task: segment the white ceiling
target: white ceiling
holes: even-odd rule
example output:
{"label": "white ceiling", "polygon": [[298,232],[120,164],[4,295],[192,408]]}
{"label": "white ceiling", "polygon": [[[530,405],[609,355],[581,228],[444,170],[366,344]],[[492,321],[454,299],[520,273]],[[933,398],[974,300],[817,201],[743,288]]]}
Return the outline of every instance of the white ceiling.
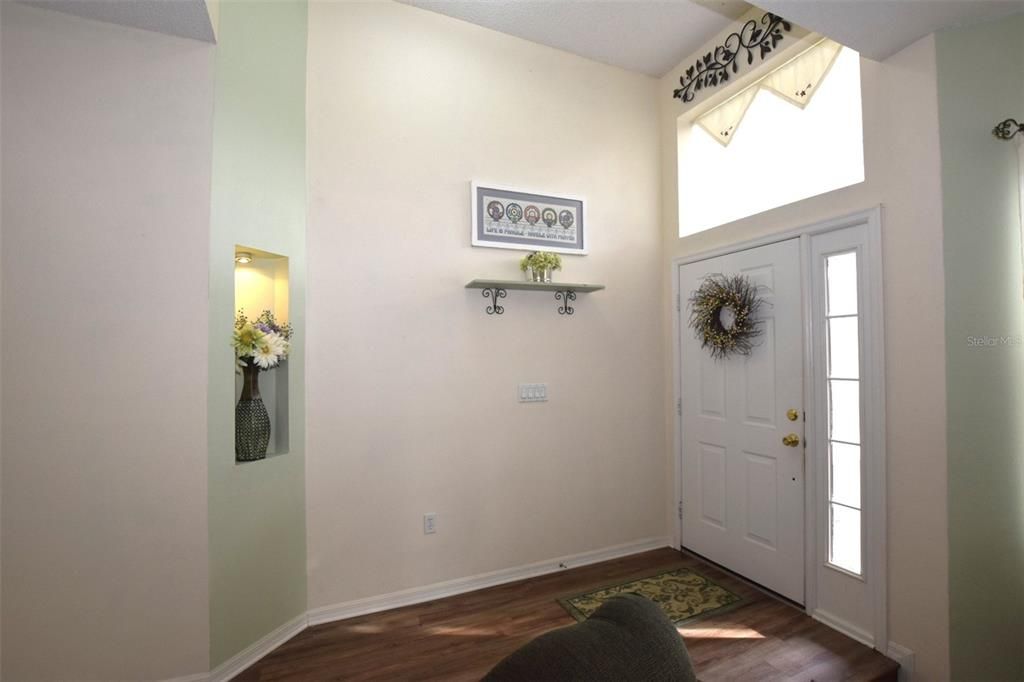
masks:
{"label": "white ceiling", "polygon": [[820,33],[857,50],[864,56],[877,60],[885,59],[924,36],[944,28],[995,19],[1024,11],[1024,0],[758,0],[758,5],[813,31]]}
{"label": "white ceiling", "polygon": [[205,0],[19,0],[24,4],[71,14],[78,17],[210,42],[216,42]]}
{"label": "white ceiling", "polygon": [[[739,0],[397,0],[402,2],[629,70],[660,77],[708,41],[751,6]],[[924,36],[944,28],[980,22],[1024,12],[1024,0],[758,0],[756,5],[855,49],[868,58],[883,60]]]}
{"label": "white ceiling", "polygon": [[[397,0],[402,2],[632,71],[657,77],[665,74],[751,7],[742,0]],[[872,59],[882,60],[922,37],[943,28],[991,20],[1024,11],[1024,0],[759,0],[757,5],[853,48]],[[206,0],[19,0],[25,4],[68,13],[81,17],[205,41],[215,42]]]}
{"label": "white ceiling", "polygon": [[727,26],[731,20],[743,14],[751,6],[740,0],[398,0],[404,3],[439,13],[608,64],[657,77],[664,74]]}

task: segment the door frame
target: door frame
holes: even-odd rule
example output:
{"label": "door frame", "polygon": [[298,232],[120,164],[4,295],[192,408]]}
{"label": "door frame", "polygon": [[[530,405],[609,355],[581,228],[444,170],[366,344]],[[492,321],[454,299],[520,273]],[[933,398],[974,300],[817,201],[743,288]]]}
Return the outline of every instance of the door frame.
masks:
{"label": "door frame", "polygon": [[[673,396],[675,408],[673,443],[673,478],[674,502],[673,547],[682,547],[682,491],[681,338],[684,308],[679,287],[679,268],[684,265],[797,238],[800,242],[800,256],[804,344],[802,356],[805,412],[804,545],[804,610],[812,617],[884,653],[887,649],[887,524],[884,327],[882,285],[881,208],[879,204],[873,208],[753,239],[672,259],[670,275],[673,299]],[[864,395],[864,440],[875,456],[865,473],[864,509],[872,509],[865,519],[864,565],[876,579],[870,581],[875,642],[866,641],[864,633],[836,618],[818,611],[817,575],[819,550],[818,524],[823,506],[818,499],[820,465],[823,455],[817,426],[824,417],[814,400],[816,384],[825,381],[824,368],[815,367],[812,328],[814,296],[811,267],[811,237],[852,227],[866,227],[864,296],[869,308],[865,316],[864,346],[866,360],[863,370],[868,388]]]}

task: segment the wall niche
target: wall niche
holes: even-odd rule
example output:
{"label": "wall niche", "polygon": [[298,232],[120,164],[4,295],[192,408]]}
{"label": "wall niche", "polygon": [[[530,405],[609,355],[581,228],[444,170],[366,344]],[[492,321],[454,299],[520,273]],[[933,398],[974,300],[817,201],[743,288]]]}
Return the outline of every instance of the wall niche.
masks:
{"label": "wall niche", "polygon": [[[289,318],[289,260],[287,256],[241,245],[235,245],[234,296],[236,323],[236,348],[239,337],[244,341],[256,340],[252,345],[257,355],[241,358],[244,367],[238,367],[235,380],[235,451],[237,464],[262,460],[269,456],[285,454],[289,452],[289,362],[286,356],[271,367],[265,367],[272,355],[279,355],[284,341],[290,335]],[[248,325],[239,329],[238,319],[245,315]],[[277,326],[265,324],[271,318]],[[262,317],[269,312],[270,318]]]}

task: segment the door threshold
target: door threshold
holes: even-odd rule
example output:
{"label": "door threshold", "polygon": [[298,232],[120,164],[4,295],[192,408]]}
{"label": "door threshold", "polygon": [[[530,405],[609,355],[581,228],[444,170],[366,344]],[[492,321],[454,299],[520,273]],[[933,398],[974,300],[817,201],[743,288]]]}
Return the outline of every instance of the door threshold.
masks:
{"label": "door threshold", "polygon": [[700,560],[713,566],[759,591],[801,611],[806,612],[805,605],[782,595],[760,584],[753,581],[747,577],[680,544],[679,552]]}

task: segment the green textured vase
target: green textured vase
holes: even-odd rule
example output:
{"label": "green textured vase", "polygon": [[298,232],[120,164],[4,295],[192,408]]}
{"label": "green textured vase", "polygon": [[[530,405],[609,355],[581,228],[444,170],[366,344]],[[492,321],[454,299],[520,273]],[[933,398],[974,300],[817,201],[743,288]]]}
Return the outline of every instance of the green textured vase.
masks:
{"label": "green textured vase", "polygon": [[271,432],[270,418],[259,393],[259,368],[253,364],[247,364],[243,369],[243,385],[241,395],[236,407],[235,422],[236,430],[235,439],[236,461],[241,462],[260,460],[266,458]]}

